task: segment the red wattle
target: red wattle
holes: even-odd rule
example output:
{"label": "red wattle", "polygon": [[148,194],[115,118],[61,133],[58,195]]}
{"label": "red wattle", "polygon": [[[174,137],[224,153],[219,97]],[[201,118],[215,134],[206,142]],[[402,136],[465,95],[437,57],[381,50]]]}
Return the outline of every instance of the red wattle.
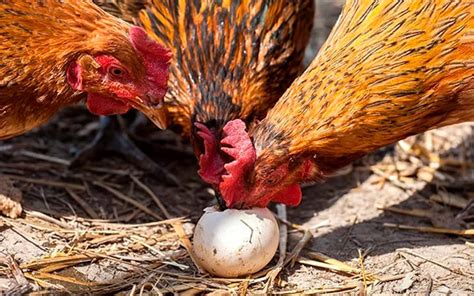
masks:
{"label": "red wattle", "polygon": [[199,157],[199,169],[198,173],[203,180],[208,183],[214,185],[218,185],[221,180],[221,176],[224,170],[224,160],[220,157],[219,153],[219,149],[216,137],[217,136],[208,129],[204,124],[197,122],[193,125],[198,129],[197,135],[201,137],[203,141],[204,147],[204,152]]}
{"label": "red wattle", "polygon": [[298,206],[300,203],[302,199],[302,192],[300,186],[297,184],[292,184],[284,189],[273,196],[272,197],[271,201],[286,204],[284,205],[294,206]]}
{"label": "red wattle", "polygon": [[130,106],[124,102],[114,99],[110,97],[99,95],[100,94],[89,93],[87,99],[87,107],[90,112],[96,115],[109,116],[107,115],[123,114],[130,110]]}
{"label": "red wattle", "polygon": [[252,142],[246,130],[246,125],[241,119],[237,119],[230,121],[224,126],[223,131],[224,136],[221,141],[222,146],[221,150],[233,158],[233,161],[226,163],[224,166],[226,174],[222,176],[222,182],[218,185],[223,198],[229,207],[236,203],[243,198],[245,198],[246,191],[245,186],[245,181],[243,177],[247,171],[251,169],[255,162],[256,158],[256,152]]}

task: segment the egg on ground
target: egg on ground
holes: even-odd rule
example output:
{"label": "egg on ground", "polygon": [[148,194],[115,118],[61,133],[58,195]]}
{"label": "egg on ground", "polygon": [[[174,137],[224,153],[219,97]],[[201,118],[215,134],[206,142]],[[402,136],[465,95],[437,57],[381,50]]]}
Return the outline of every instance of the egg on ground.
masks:
{"label": "egg on ground", "polygon": [[204,214],[198,222],[195,229],[193,241],[193,247],[194,253],[199,265],[211,274],[222,277],[237,277],[254,273],[259,271],[265,267],[271,260],[275,254],[279,244],[279,230],[277,222],[271,211],[266,208],[256,208],[245,210],[228,209],[224,211],[219,211],[213,207],[209,207],[204,210]]}

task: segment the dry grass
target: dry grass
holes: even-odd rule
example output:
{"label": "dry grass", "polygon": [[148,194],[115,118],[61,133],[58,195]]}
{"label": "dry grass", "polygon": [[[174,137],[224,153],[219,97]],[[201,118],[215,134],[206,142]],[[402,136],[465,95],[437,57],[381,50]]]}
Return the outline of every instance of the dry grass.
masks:
{"label": "dry grass", "polygon": [[[247,292],[258,293],[274,291],[280,294],[291,294],[304,291],[280,290],[277,278],[279,273],[287,266],[296,262],[347,275],[349,280],[345,285],[331,288],[323,287],[313,290],[318,293],[344,291],[359,288],[358,281],[363,280],[366,285],[403,278],[404,275],[390,277],[368,273],[363,269],[354,267],[316,252],[307,252],[308,258],[301,257],[300,253],[306,244],[312,237],[308,230],[289,256],[282,255],[287,244],[281,244],[280,260],[260,273],[243,279],[229,279],[212,277],[192,262],[192,247],[189,238],[191,233],[185,231],[183,224],[189,222],[182,218],[173,218],[150,223],[134,224],[111,223],[103,220],[72,217],[61,217],[61,221],[42,213],[26,211],[24,217],[19,219],[1,218],[3,226],[23,234],[44,251],[44,255],[23,263],[18,263],[10,256],[4,256],[0,262],[0,273],[16,281],[11,291],[22,291],[46,289],[60,290],[72,293],[87,293],[99,294],[119,291],[137,295],[149,291],[157,293],[176,292],[183,293],[224,291],[233,294]],[[88,279],[73,270],[78,267],[110,264],[121,266],[125,270],[124,274],[108,281],[96,281]],[[55,248],[40,247],[42,243],[33,237],[48,236],[50,242]],[[282,242],[286,242],[287,232],[281,232]]]}
{"label": "dry grass", "polygon": [[[14,181],[15,187],[21,190],[28,201],[23,215],[19,219],[0,218],[1,232],[13,231],[23,242],[0,255],[0,278],[9,278],[9,293],[58,290],[73,294],[82,293],[100,294],[115,293],[132,295],[150,293],[159,294],[174,293],[193,295],[200,293],[213,294],[243,294],[265,293],[282,294],[356,292],[362,295],[368,294],[379,286],[391,281],[400,281],[410,284],[412,274],[378,270],[366,265],[370,253],[360,250],[357,262],[345,262],[305,248],[317,233],[319,227],[309,228],[289,221],[284,207],[277,207],[281,227],[279,252],[274,261],[264,270],[247,278],[229,279],[213,277],[198,267],[193,261],[191,240],[193,226],[203,206],[176,188],[170,193],[157,186],[158,182],[126,165],[103,162],[72,172],[67,167],[69,162],[63,152],[47,149],[40,143],[31,143],[28,137],[0,147],[0,174]],[[410,231],[427,232],[433,235],[449,234],[469,238],[473,237],[472,196],[454,189],[473,181],[465,168],[471,163],[463,161],[469,157],[456,152],[445,157],[442,153],[437,154],[438,138],[432,136],[399,143],[395,157],[357,167],[372,171],[377,177],[375,181],[381,188],[390,184],[414,195],[418,193],[411,185],[418,180],[437,186],[437,192],[426,199],[433,207],[426,208],[380,207],[384,211],[426,220],[432,226],[385,223],[384,227],[394,227],[394,231]],[[284,278],[293,271],[295,265],[313,267],[343,277],[343,281],[329,285],[313,286],[309,291],[289,285]],[[472,272],[452,268],[436,260],[408,250],[398,250],[401,255],[414,257],[445,269],[458,277],[473,280]],[[440,208],[454,209],[458,214],[454,219],[439,222],[436,210]],[[11,249],[28,247],[33,255],[19,258]],[[196,180],[190,179],[186,191],[197,196]],[[289,240],[290,234],[301,233],[297,242]]]}
{"label": "dry grass", "polygon": [[[34,197],[40,205],[41,211],[25,210],[22,217],[15,219],[0,217],[2,231],[12,231],[21,237],[35,255],[27,260],[4,253],[0,261],[0,275],[11,280],[9,287],[10,292],[59,290],[71,293],[86,293],[99,294],[114,293],[141,294],[150,292],[155,294],[178,293],[191,296],[197,293],[226,294],[271,293],[278,294],[356,292],[366,295],[377,286],[390,281],[409,281],[410,274],[390,274],[364,266],[368,254],[360,250],[357,264],[349,264],[305,248],[317,233],[317,228],[313,229],[288,221],[285,207],[277,207],[281,228],[279,257],[264,270],[247,278],[233,279],[216,278],[208,274],[193,262],[191,239],[195,216],[191,219],[177,215],[173,205],[164,201],[170,197],[157,191],[141,173],[122,166],[98,165],[75,171],[68,170],[69,161],[51,151],[44,153],[21,149],[32,145],[19,141],[0,150],[10,161],[4,162],[0,169],[1,176],[11,179],[25,196]],[[436,224],[432,226],[386,223],[384,227],[394,227],[400,231],[414,231],[472,237],[473,233],[471,215],[472,197],[446,191],[443,186],[446,182],[460,177],[454,175],[455,169],[464,167],[463,156],[448,155],[448,160],[436,154],[433,144],[427,149],[425,139],[417,139],[412,143],[400,142],[398,157],[392,161],[384,161],[367,167],[376,175],[381,188],[389,183],[406,191],[415,193],[411,186],[414,179],[423,179],[433,183],[440,182],[440,190],[429,198],[436,207],[426,209],[387,207],[381,209],[400,215],[412,216],[433,221],[437,214],[434,209],[439,206],[459,209],[457,228],[445,227]],[[306,291],[288,286],[282,275],[290,272],[295,264],[317,268],[345,277],[345,281],[330,286],[324,285]],[[471,279],[473,274],[453,269],[421,255],[405,250],[403,254],[417,257],[447,269],[457,275]],[[289,249],[289,233],[301,232],[300,239]],[[109,277],[101,275],[102,270],[108,270]],[[465,175],[460,178],[464,181],[469,177]],[[188,209],[190,213],[200,209]]]}

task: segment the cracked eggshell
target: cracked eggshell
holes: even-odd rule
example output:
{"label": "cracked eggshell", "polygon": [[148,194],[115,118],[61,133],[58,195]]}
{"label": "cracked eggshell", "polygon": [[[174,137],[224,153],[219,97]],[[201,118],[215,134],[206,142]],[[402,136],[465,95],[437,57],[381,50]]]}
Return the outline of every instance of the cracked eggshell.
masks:
{"label": "cracked eggshell", "polygon": [[210,273],[222,277],[237,277],[250,274],[257,272],[266,266],[271,260],[275,254],[279,244],[279,229],[276,220],[271,211],[266,208],[254,208],[247,210],[228,209],[224,211],[219,211],[213,207],[209,207],[204,210],[204,214],[198,222],[196,226],[193,241],[193,247],[195,256],[200,266]]}

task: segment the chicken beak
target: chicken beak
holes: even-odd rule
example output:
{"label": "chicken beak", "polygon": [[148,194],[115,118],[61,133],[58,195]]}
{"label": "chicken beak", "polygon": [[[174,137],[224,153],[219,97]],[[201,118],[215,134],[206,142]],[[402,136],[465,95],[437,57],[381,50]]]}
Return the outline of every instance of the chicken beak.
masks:
{"label": "chicken beak", "polygon": [[215,196],[217,201],[217,205],[218,205],[220,211],[223,211],[227,209],[226,203],[219,191],[220,190],[215,190]]}
{"label": "chicken beak", "polygon": [[167,112],[164,107],[159,108],[161,109],[152,109],[146,112],[144,110],[144,113],[157,127],[161,129],[165,129],[167,126]]}
{"label": "chicken beak", "polygon": [[146,101],[139,97],[136,97],[136,101],[133,102],[133,107],[145,114],[155,125],[161,129],[165,129],[168,125],[167,116],[167,112],[166,108],[162,102],[155,103],[157,100],[147,97]]}

